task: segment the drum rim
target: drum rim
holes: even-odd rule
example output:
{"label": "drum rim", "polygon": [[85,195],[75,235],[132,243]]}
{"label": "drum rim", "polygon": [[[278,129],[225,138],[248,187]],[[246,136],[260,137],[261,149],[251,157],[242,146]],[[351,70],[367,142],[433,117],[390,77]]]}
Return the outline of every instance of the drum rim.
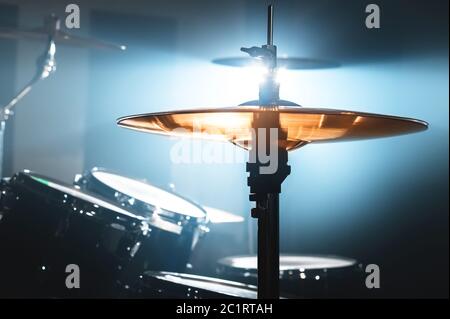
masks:
{"label": "drum rim", "polygon": [[[155,208],[154,204],[136,198],[122,192],[113,188],[109,185],[102,182],[102,181],[95,177],[94,172],[103,172],[109,174],[134,180],[166,192],[179,198],[196,207],[204,215],[201,217],[197,217],[183,214],[160,207],[161,210],[170,214],[178,215],[192,219],[198,221],[203,221],[207,219],[207,212],[199,203],[176,192],[167,190],[166,188],[156,184],[152,184],[148,182],[133,176],[123,174],[117,171],[96,166],[91,169],[86,171],[82,176],[84,177],[88,176],[95,179],[99,183],[112,190],[118,192],[135,200],[146,205],[150,205],[151,207]],[[100,196],[103,198],[104,196]]]}
{"label": "drum rim", "polygon": [[144,272],[145,275],[153,277],[162,275],[167,276],[172,276],[205,282],[209,281],[218,283],[225,284],[242,288],[257,289],[256,286],[243,283],[225,279],[214,277],[207,276],[196,274],[184,273],[165,271],[159,271],[149,270]]}
{"label": "drum rim", "polygon": [[[19,187],[24,187],[28,190],[36,192],[40,191],[35,189],[30,189],[30,185],[24,184],[20,185],[17,181],[18,178],[25,178],[27,182],[31,182],[40,187],[45,188],[55,193],[57,192],[68,196],[76,200],[95,207],[100,211],[116,214],[116,217],[120,216],[121,218],[138,223],[147,223],[151,225],[146,219],[141,216],[135,214],[126,209],[116,205],[116,203],[110,201],[88,191],[76,188],[72,185],[48,176],[28,170],[24,170],[17,173],[11,179],[11,185]],[[108,207],[74,195],[52,187],[36,180],[35,178],[40,178],[50,182],[76,191],[110,205],[118,210],[114,210]]]}
{"label": "drum rim", "polygon": [[[152,270],[148,270],[139,276],[142,279],[147,278],[147,280],[155,279],[174,284],[180,286],[191,287],[187,284],[184,284],[180,282],[172,281],[165,278],[158,278],[158,276],[172,276],[183,279],[192,280],[196,280],[200,282],[207,282],[224,285],[228,287],[245,290],[246,291],[255,294],[255,300],[257,297],[257,286],[248,283],[230,280],[217,277],[206,276],[197,274],[163,271]],[[249,297],[243,297],[238,294],[232,294],[224,292],[216,291],[208,288],[196,287],[196,289],[203,290],[219,294],[225,296],[224,298],[232,297],[245,298]],[[279,299],[284,299],[292,297],[288,294],[284,293]]]}

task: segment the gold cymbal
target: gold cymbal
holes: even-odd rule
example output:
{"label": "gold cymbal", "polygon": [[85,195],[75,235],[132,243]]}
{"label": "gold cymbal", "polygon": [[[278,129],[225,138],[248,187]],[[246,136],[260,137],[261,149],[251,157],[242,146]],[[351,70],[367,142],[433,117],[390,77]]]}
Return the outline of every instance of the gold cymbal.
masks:
{"label": "gold cymbal", "polygon": [[420,120],[400,117],[367,113],[340,110],[283,106],[274,107],[269,109],[256,106],[240,106],[236,107],[211,109],[199,109],[143,114],[123,117],[116,120],[119,126],[150,133],[172,136],[187,136],[229,141],[247,149],[252,137],[252,121],[254,112],[279,112],[280,128],[287,133],[287,138],[279,141],[282,146],[289,150],[297,148],[309,143],[344,141],[385,137],[412,133],[426,130],[429,124]]}

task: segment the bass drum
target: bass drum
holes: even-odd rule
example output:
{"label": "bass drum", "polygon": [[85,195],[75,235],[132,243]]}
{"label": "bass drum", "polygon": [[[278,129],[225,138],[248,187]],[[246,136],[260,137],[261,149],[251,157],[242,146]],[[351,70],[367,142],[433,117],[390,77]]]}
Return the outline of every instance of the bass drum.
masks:
{"label": "bass drum", "polygon": [[[176,271],[185,267],[187,253],[179,243],[181,230],[176,227],[171,228],[152,219],[137,215],[111,202],[44,176],[29,172],[14,175],[10,181],[3,184],[1,199],[2,218],[0,222],[0,252],[2,259],[0,266],[0,295],[7,297],[115,297],[144,271],[148,269],[164,270],[169,269]],[[76,284],[75,273],[66,273],[67,265],[75,265],[79,270],[80,288],[68,288]]]}
{"label": "bass drum", "polygon": [[140,276],[131,297],[136,298],[185,299],[232,299],[236,298],[257,299],[257,288],[254,286],[231,281],[214,278],[195,275],[169,272],[160,272],[148,271]]}
{"label": "bass drum", "polygon": [[[329,298],[360,297],[364,286],[364,273],[360,265],[353,259],[331,256],[282,255],[280,257],[280,290],[286,297],[295,298]],[[257,257],[254,255],[247,255],[243,256],[234,256],[223,258],[218,261],[217,270],[219,277],[231,280],[235,280],[249,284],[257,285]]]}

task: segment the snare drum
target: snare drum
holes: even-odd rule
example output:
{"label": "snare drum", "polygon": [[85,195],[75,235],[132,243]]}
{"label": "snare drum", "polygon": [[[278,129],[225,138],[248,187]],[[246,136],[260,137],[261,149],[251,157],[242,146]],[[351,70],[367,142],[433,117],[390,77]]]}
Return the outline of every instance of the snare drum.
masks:
{"label": "snare drum", "polygon": [[[27,172],[16,174],[8,183],[4,183],[1,196],[2,218],[0,222],[0,294],[8,296],[63,297],[69,296],[84,297],[116,297],[116,287],[129,287],[128,283],[135,280],[139,274],[148,269],[180,271],[185,267],[190,250],[186,246],[181,237],[180,225],[174,224],[174,227],[167,227],[167,222],[158,220],[157,215],[147,219],[111,202],[70,186],[37,174]],[[68,275],[65,268],[70,264],[78,265],[80,272],[80,288],[68,289],[65,281]]]}
{"label": "snare drum", "polygon": [[[363,272],[360,265],[353,259],[331,256],[280,255],[280,290],[287,296],[295,298],[326,298],[357,297],[364,286]],[[256,285],[257,283],[257,258],[254,254],[245,256],[235,256],[223,258],[218,261],[217,272],[220,277]]]}
{"label": "snare drum", "polygon": [[195,275],[169,272],[157,272],[149,271],[140,276],[132,297],[136,298],[189,299],[232,299],[236,298],[257,299],[257,288],[251,285],[220,279]]}

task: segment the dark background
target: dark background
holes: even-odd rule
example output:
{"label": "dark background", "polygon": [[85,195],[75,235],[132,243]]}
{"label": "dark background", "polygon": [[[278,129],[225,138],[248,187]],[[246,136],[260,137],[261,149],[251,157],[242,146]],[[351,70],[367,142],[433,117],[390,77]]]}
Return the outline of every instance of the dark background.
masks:
{"label": "dark background", "polygon": [[[330,59],[342,63],[339,69],[288,72],[281,88],[282,97],[306,106],[346,109],[420,118],[430,123],[429,130],[421,134],[377,140],[308,146],[289,155],[293,171],[283,185],[281,200],[281,252],[296,254],[332,254],[355,258],[364,264],[375,263],[381,268],[381,290],[368,294],[377,297],[448,297],[448,1],[365,1],[351,0],[275,1],[275,40],[280,54]],[[75,174],[98,165],[148,180],[157,185],[176,184],[177,191],[203,204],[219,207],[247,217],[249,210],[244,164],[172,164],[169,151],[175,141],[116,128],[115,118],[128,114],[186,108],[231,106],[256,97],[257,87],[242,70],[213,65],[209,61],[218,57],[240,55],[239,47],[264,44],[267,1],[75,1],[81,7],[81,29],[72,32],[127,44],[128,50],[122,53],[63,47],[57,50],[58,69],[54,76],[39,84],[20,104],[8,128],[5,170],[10,174],[26,168],[69,182]],[[35,59],[43,49],[43,43],[0,39],[0,100],[2,104],[29,79],[35,69]],[[227,255],[254,252],[254,221],[249,219],[245,225],[217,228],[217,235],[202,246],[205,264],[214,266],[215,258]],[[45,15],[54,12],[63,17],[67,1],[0,1],[0,26],[34,27],[40,24]],[[365,27],[365,5],[375,3],[381,7],[381,29],[370,30]],[[224,145],[225,152],[234,152],[233,146]]]}

